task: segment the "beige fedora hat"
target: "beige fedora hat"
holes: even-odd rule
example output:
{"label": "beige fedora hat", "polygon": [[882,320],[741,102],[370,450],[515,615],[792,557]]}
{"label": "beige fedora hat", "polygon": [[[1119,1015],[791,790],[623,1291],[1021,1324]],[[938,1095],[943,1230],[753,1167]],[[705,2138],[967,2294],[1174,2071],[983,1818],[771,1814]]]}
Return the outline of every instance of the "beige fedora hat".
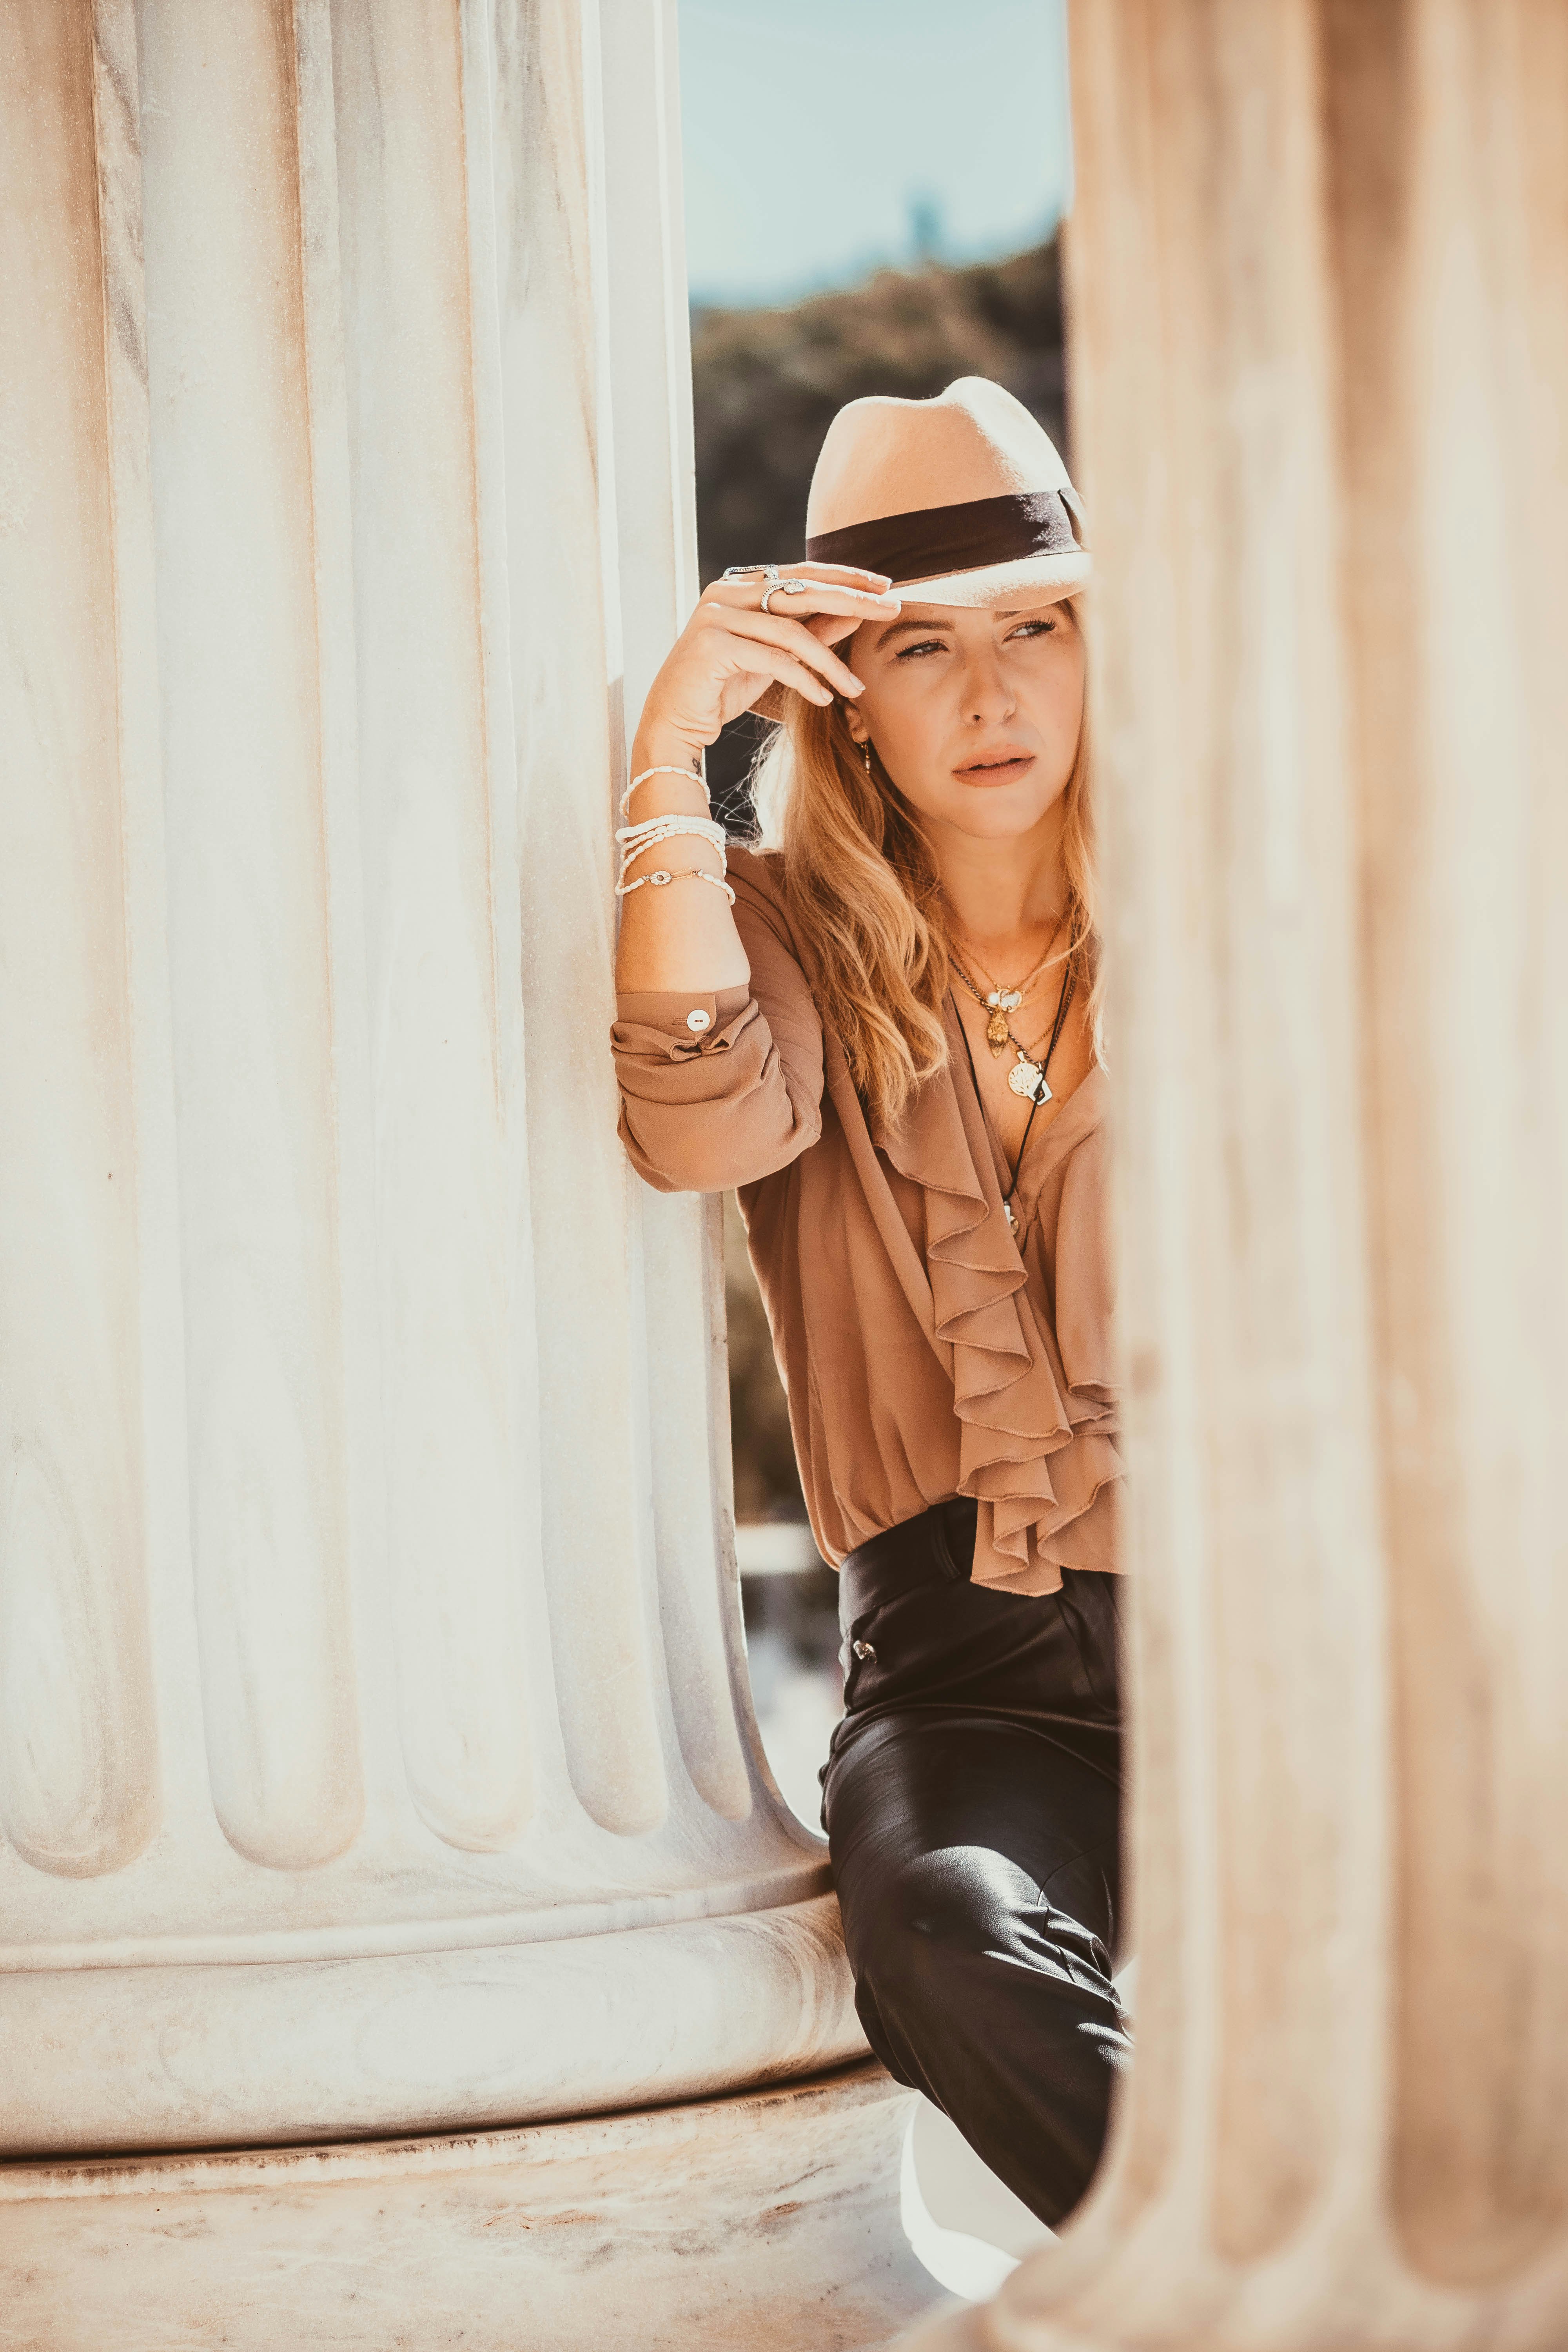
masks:
{"label": "beige fedora hat", "polygon": [[[872,395],[850,402],[834,416],[819,455],[808,496],[806,561],[856,566],[888,576],[910,602],[974,608],[1006,603],[1014,595],[1046,601],[1068,596],[1089,582],[1091,567],[1082,508],[1055,446],[1028,411],[1001,386],[981,377],[964,377],[926,401]],[[752,707],[763,719],[781,719],[787,705],[787,689],[773,683]]]}
{"label": "beige fedora hat", "polygon": [[985,378],[963,377],[930,400],[864,397],[842,407],[828,428],[814,474],[807,506],[805,557],[812,562],[854,565],[884,574],[912,602],[976,608],[1004,602],[1014,593],[1062,597],[1085,585],[1091,571],[1082,509],[1059,455],[1046,432],[1013,395]]}

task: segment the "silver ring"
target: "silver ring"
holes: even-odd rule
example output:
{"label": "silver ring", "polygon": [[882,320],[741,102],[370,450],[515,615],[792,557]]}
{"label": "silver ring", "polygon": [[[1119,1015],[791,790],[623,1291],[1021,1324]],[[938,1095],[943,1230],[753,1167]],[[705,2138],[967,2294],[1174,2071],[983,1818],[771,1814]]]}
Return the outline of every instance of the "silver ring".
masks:
{"label": "silver ring", "polygon": [[733,565],[726,568],[721,576],[724,580],[763,577],[775,581],[779,575],[778,567],[770,563],[749,565]]}
{"label": "silver ring", "polygon": [[765,614],[770,613],[770,597],[776,593],[793,596],[806,593],[810,583],[802,579],[793,578],[782,579],[774,576],[762,596],[760,609]]}

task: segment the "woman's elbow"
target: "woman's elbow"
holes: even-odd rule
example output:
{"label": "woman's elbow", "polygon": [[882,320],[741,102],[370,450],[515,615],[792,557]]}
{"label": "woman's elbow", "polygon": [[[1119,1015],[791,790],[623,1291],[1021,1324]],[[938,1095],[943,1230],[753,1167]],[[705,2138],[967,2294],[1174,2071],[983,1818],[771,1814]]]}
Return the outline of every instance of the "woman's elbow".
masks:
{"label": "woman's elbow", "polygon": [[619,1129],[632,1164],[642,1180],[659,1192],[704,1193],[728,1191],[753,1183],[786,1166],[816,1140],[819,1129],[795,1126],[765,1137],[728,1131],[709,1122],[662,1121],[658,1133],[649,1133],[623,1111]]}

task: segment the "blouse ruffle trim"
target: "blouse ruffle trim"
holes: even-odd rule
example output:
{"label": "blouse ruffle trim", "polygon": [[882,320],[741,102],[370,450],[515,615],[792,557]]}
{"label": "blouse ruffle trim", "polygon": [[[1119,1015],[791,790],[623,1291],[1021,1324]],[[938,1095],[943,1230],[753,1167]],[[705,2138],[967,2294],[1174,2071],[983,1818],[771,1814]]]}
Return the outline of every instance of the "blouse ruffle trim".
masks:
{"label": "blouse ruffle trim", "polygon": [[[898,1173],[921,1189],[925,1208],[925,1260],[937,1337],[952,1352],[955,1405],[961,1427],[959,1492],[981,1504],[973,1581],[1036,1591],[1052,1591],[1061,1582],[1058,1562],[1073,1552],[1061,1532],[1089,1514],[1102,1489],[1123,1474],[1116,1444],[1110,1333],[1074,1323],[1092,1361],[1063,1365],[1059,1381],[1027,1297],[1026,1269],[1005,1218],[984,1129],[971,1141],[952,1065],[947,1075],[920,1089],[900,1128],[872,1137]],[[1057,1243],[1058,1280],[1074,1255],[1077,1191],[1064,1190]],[[1108,1547],[1099,1530],[1087,1546],[1098,1566]]]}

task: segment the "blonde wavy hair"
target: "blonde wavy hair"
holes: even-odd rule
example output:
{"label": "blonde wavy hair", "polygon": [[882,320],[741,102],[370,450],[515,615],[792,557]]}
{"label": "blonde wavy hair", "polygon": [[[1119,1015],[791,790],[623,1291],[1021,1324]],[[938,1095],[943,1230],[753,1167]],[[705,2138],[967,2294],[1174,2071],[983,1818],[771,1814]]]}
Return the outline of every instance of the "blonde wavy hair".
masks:
{"label": "blonde wavy hair", "polygon": [[[758,849],[780,853],[783,892],[818,1011],[842,1044],[857,1090],[872,1116],[889,1128],[897,1126],[913,1092],[947,1066],[948,1047],[941,1007],[950,984],[949,948],[939,882],[913,814],[873,753],[868,772],[840,701],[823,708],[790,692],[785,716],[758,755],[752,772]],[[1061,857],[1068,888],[1066,942],[1058,958],[1076,960],[1079,985],[1087,990],[1098,1054],[1100,981],[1094,822],[1086,718],[1067,792]],[[1076,600],[1065,600],[1080,627]]]}

